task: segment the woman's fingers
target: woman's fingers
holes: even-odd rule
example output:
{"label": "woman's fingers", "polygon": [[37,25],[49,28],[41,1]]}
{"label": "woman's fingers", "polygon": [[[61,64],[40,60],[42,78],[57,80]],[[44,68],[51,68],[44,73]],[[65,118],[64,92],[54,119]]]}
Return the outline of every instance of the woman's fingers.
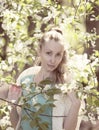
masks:
{"label": "woman's fingers", "polygon": [[16,85],[13,85],[9,87],[8,98],[8,100],[17,102],[19,98],[21,95],[22,91],[21,87]]}

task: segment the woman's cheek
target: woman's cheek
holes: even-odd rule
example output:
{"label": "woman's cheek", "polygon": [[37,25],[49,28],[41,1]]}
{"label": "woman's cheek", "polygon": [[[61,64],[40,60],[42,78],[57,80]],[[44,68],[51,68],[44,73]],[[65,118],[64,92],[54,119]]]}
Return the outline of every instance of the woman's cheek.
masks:
{"label": "woman's cheek", "polygon": [[58,64],[60,64],[62,60],[63,59],[59,57],[57,60],[58,62]]}
{"label": "woman's cheek", "polygon": [[45,55],[44,59],[47,61],[52,57],[48,55]]}

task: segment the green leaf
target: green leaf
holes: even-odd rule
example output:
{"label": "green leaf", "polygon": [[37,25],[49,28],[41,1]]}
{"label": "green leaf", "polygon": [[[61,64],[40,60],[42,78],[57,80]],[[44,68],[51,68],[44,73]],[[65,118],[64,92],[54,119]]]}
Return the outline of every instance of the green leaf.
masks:
{"label": "green leaf", "polygon": [[40,85],[44,85],[51,84],[53,82],[49,79],[51,78],[46,78],[46,79],[41,81],[39,84]]}
{"label": "green leaf", "polygon": [[48,130],[48,125],[47,127],[45,123],[41,123],[40,125],[39,123],[39,130]]}
{"label": "green leaf", "polygon": [[31,122],[30,120],[30,125],[32,129],[34,127],[38,125],[37,124],[36,120],[32,120]]}
{"label": "green leaf", "polygon": [[92,105],[92,98],[93,97],[89,96],[87,98],[87,103],[90,105]]}

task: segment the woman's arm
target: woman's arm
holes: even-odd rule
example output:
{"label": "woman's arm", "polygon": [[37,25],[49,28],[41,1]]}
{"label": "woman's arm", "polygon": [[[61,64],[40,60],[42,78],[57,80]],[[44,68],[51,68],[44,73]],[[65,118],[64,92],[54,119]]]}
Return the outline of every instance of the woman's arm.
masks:
{"label": "woman's arm", "polygon": [[[21,95],[21,89],[20,88],[15,86],[15,85],[10,86],[9,84],[3,83],[2,82],[0,89],[0,96],[1,100],[0,98],[0,103],[1,105],[3,100],[1,99],[5,99],[4,100],[12,102],[17,103],[19,98]],[[7,104],[10,106],[11,106],[10,115],[11,125],[12,123],[13,128],[16,128],[17,124],[19,121],[20,116],[21,112],[21,108],[18,107],[10,103]]]}
{"label": "woman's arm", "polygon": [[74,92],[70,92],[72,93],[68,93],[68,95],[70,99],[72,104],[71,103],[71,107],[69,112],[67,116],[64,120],[64,126],[63,126],[65,130],[76,130],[77,123],[79,110],[80,106],[80,104],[81,104],[79,99],[77,99]]}
{"label": "woman's arm", "polygon": [[13,128],[17,128],[16,127],[19,121],[21,114],[20,116],[21,112],[21,108],[16,105],[12,104],[14,103],[17,104],[18,102],[18,100],[21,95],[22,90],[21,87],[17,87],[16,85],[11,85],[13,86],[9,87],[8,97],[7,100],[13,103],[9,103],[9,106],[11,106],[10,115],[11,125],[12,123]]}

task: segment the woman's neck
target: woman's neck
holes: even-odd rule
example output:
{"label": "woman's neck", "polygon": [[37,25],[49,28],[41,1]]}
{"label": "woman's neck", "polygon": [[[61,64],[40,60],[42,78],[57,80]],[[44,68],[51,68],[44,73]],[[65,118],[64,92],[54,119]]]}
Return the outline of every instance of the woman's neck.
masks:
{"label": "woman's neck", "polygon": [[54,81],[55,80],[55,76],[54,72],[45,71],[44,67],[43,69],[42,67],[35,77],[35,79],[34,79],[37,84],[46,79],[46,78],[50,78],[49,79]]}

